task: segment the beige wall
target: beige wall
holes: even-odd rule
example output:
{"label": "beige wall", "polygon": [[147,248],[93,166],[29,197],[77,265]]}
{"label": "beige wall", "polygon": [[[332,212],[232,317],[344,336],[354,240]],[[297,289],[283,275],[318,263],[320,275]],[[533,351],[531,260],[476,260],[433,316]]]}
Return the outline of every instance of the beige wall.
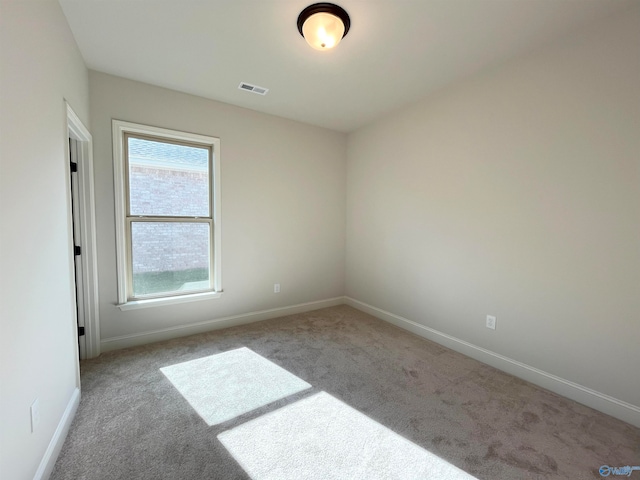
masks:
{"label": "beige wall", "polygon": [[[101,334],[102,340],[183,326],[228,316],[322,300],[344,295],[346,135],[221,103],[96,72],[90,72],[91,128],[94,140]],[[116,306],[115,233],[111,127],[111,119],[116,119],[213,136],[221,138],[222,230],[222,276],[224,293],[221,298],[185,304],[121,311]],[[281,283],[281,293],[273,294],[273,283]],[[150,338],[138,337],[131,340],[143,342]]]}
{"label": "beige wall", "polygon": [[[640,57],[640,11],[636,8],[625,15],[541,51],[465,81],[351,134],[348,147],[346,293],[352,298],[640,407],[637,368],[640,364]],[[485,314],[497,315],[497,331],[485,329]]]}
{"label": "beige wall", "polygon": [[[58,3],[53,1],[2,2],[0,6],[1,63],[0,74],[0,136],[1,158],[0,189],[0,215],[2,219],[0,257],[0,299],[2,316],[0,322],[0,478],[32,480],[76,387],[77,353],[69,213],[68,170],[65,148],[66,139],[66,99],[86,125],[89,119],[88,78],[86,69]],[[30,406],[37,397],[40,401],[41,423],[33,434],[30,429]]]}

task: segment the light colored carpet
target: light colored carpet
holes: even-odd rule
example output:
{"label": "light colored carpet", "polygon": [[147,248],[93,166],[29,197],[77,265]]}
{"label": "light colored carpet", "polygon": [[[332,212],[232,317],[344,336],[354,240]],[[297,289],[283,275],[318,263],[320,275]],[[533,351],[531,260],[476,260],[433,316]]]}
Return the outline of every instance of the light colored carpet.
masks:
{"label": "light colored carpet", "polygon": [[243,347],[222,353],[161,368],[162,372],[209,426],[216,425],[311,387],[311,385],[247,348]]}
{"label": "light colored carpet", "polygon": [[[251,478],[219,440],[218,436],[323,391],[384,427],[481,480],[602,479],[598,471],[601,466],[640,465],[640,429],[559,396],[397,328],[345,305],[105,354],[81,364],[82,395],[80,405],[52,475],[51,480],[170,479],[247,479]],[[311,385],[311,387],[216,425],[208,426],[159,369],[245,347]]]}
{"label": "light colored carpet", "polygon": [[219,434],[218,438],[253,480],[297,480],[310,478],[328,480],[475,480],[473,477],[431,453],[409,441],[324,392],[321,392]]}

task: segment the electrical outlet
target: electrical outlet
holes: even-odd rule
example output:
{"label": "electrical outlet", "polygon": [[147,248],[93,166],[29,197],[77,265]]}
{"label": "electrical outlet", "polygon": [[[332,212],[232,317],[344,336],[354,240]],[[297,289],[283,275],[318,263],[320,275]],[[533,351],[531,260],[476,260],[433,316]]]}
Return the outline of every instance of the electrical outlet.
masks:
{"label": "electrical outlet", "polygon": [[32,404],[30,408],[31,418],[31,433],[35,432],[36,429],[40,422],[40,414],[39,399],[36,399]]}
{"label": "electrical outlet", "polygon": [[496,317],[491,315],[487,315],[486,318],[486,327],[490,329],[495,330],[496,328],[496,323],[497,319]]}
{"label": "electrical outlet", "polygon": [[274,284],[274,293],[280,293],[280,285],[281,284],[278,283]]}

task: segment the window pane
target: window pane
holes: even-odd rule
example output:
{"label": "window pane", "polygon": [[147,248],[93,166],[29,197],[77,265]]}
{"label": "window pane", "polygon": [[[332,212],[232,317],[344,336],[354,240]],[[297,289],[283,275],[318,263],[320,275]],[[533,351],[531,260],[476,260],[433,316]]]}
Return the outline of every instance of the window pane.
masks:
{"label": "window pane", "polygon": [[182,222],[131,222],[132,240],[133,288],[133,297],[173,292],[178,293],[211,289],[209,266],[210,262],[210,229],[208,223]]}
{"label": "window pane", "polygon": [[186,146],[132,137],[128,137],[129,187],[129,206],[131,215],[175,216],[187,216],[210,217],[209,179],[209,149],[204,147]]}

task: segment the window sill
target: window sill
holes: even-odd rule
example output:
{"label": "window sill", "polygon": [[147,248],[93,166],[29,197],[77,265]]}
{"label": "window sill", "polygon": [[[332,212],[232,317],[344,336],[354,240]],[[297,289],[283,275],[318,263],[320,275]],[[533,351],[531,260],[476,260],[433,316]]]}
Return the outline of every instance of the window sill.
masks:
{"label": "window sill", "polygon": [[116,305],[120,310],[124,311],[143,308],[146,308],[176,304],[185,303],[202,300],[208,300],[220,298],[222,294],[222,290],[218,292],[211,292],[197,293],[185,295],[148,299],[131,301],[126,303]]}

